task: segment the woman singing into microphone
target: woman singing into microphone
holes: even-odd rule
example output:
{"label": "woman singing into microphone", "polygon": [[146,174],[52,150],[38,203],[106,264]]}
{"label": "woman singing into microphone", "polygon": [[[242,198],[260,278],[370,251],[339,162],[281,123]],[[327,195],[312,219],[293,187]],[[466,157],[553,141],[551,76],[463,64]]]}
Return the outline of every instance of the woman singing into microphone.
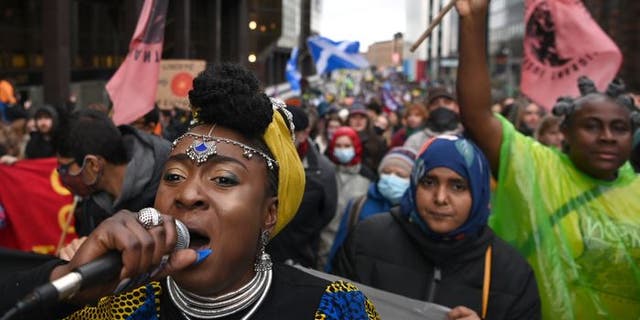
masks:
{"label": "woman singing into microphone", "polygon": [[[374,319],[378,317],[374,307],[358,289],[348,283],[321,280],[292,267],[272,263],[263,248],[293,217],[301,200],[305,182],[303,168],[294,146],[290,115],[278,102],[272,101],[258,89],[258,81],[252,73],[238,66],[224,64],[206,70],[195,79],[189,96],[195,121],[189,131],[175,140],[157,192],[155,207],[162,215],[141,221],[139,215],[129,212],[121,212],[106,220],[95,229],[69,263],[56,267],[51,276],[52,280],[113,250],[121,251],[123,266],[118,278],[100,287],[82,291],[70,300],[78,307],[67,319],[313,319]],[[185,224],[191,237],[189,249],[172,252],[176,242],[174,217]],[[141,279],[150,279],[140,286],[131,285]],[[163,255],[171,254],[167,261],[163,263]]]}

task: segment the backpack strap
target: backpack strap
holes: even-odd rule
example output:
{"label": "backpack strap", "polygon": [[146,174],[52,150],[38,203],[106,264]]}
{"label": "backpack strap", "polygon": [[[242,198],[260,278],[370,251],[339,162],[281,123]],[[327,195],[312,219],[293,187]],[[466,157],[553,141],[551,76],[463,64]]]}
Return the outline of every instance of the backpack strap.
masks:
{"label": "backpack strap", "polygon": [[352,204],[351,209],[349,212],[348,225],[348,234],[350,234],[353,230],[359,219],[359,216],[362,209],[367,199],[367,195],[365,194],[355,199],[354,200]]}
{"label": "backpack strap", "polygon": [[486,250],[485,254],[484,275],[483,279],[482,298],[482,319],[486,319],[487,310],[489,299],[489,295],[491,279],[491,273],[492,251],[492,245],[489,245]]}

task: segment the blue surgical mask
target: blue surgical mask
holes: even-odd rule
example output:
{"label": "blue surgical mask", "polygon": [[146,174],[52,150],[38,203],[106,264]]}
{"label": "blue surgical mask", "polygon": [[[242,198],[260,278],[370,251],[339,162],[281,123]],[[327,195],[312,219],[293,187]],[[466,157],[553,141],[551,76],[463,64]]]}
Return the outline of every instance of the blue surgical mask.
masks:
{"label": "blue surgical mask", "polygon": [[355,156],[355,149],[352,147],[348,147],[346,148],[335,148],[333,154],[336,159],[342,164],[347,164],[352,161],[352,160]]}
{"label": "blue surgical mask", "polygon": [[381,174],[377,184],[378,191],[388,200],[394,205],[399,204],[402,197],[405,192],[408,188],[410,184],[410,180],[407,178],[403,178],[399,177],[394,174]]}

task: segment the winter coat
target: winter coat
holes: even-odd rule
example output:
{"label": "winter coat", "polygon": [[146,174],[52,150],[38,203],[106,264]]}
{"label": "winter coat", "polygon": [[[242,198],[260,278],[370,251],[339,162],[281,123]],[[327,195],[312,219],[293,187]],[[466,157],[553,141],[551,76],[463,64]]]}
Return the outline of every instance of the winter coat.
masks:
{"label": "winter coat", "polygon": [[162,138],[140,131],[130,126],[120,126],[119,129],[124,139],[129,161],[127,165],[120,197],[115,199],[109,194],[103,191],[92,195],[81,202],[80,208],[76,213],[76,231],[79,236],[86,236],[101,222],[119,210],[126,209],[132,211],[138,211],[143,208],[154,206],[156,192],[162,175],[162,171],[170,151],[170,143]]}
{"label": "winter coat", "polygon": [[337,207],[335,215],[326,227],[322,231],[320,237],[318,268],[321,269],[326,265],[328,255],[332,246],[341,220],[348,202],[351,199],[366,194],[370,180],[359,174],[361,164],[350,166],[346,166],[338,165],[336,174],[338,190]]}
{"label": "winter coat", "polygon": [[540,319],[540,300],[533,271],[526,261],[513,248],[497,237],[489,227],[484,227],[476,236],[451,242],[432,240],[395,207],[389,214],[377,214],[363,221],[356,228],[336,257],[333,269],[335,273],[366,285],[406,296],[410,298],[429,301],[449,307],[466,306],[481,316],[483,280],[487,247],[492,245],[490,284],[486,319]]}
{"label": "winter coat", "polygon": [[440,132],[434,131],[428,128],[422,130],[415,133],[408,137],[403,146],[413,150],[417,153],[419,152],[423,144],[428,140],[433,137],[441,135],[461,135],[464,131],[461,125],[454,130],[444,131]]}
{"label": "winter coat", "polygon": [[275,238],[270,241],[268,249],[274,261],[283,262],[290,260],[307,267],[315,267],[317,262],[317,255],[320,236],[320,232],[331,220],[335,214],[338,199],[335,169],[335,165],[326,157],[319,152],[309,139],[309,147],[303,160],[306,182],[302,201],[297,213],[293,219]]}
{"label": "winter coat", "polygon": [[372,182],[369,186],[367,194],[350,200],[345,210],[332,246],[327,263],[324,268],[325,272],[330,272],[332,261],[338,251],[342,246],[349,233],[352,231],[357,223],[375,214],[384,213],[389,212],[392,206],[391,202],[385,198],[378,190],[376,182]]}
{"label": "winter coat", "polygon": [[49,134],[44,134],[39,131],[31,132],[29,140],[26,145],[25,150],[25,158],[30,159],[53,157],[56,156],[55,134],[59,126],[59,116],[57,111],[52,106],[44,105],[33,110],[33,115],[44,112],[50,115],[52,119],[52,126]]}
{"label": "winter coat", "polygon": [[56,151],[55,147],[54,142],[51,137],[46,136],[41,133],[36,131],[29,134],[29,139],[26,145],[25,152],[25,159],[35,159],[52,157],[56,157]]}
{"label": "winter coat", "polygon": [[[384,156],[387,151],[387,146],[385,140],[380,136],[376,134],[371,130],[367,129],[362,131],[358,133],[361,141],[363,150],[362,157],[362,164],[375,174],[376,173],[381,160]],[[373,180],[377,180],[377,176],[373,179]]]}

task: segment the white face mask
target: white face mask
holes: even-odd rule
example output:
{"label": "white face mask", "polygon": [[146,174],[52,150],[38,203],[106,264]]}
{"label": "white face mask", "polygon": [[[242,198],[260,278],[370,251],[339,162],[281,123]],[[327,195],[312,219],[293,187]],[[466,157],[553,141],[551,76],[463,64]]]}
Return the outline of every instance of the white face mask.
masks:
{"label": "white face mask", "polygon": [[335,148],[333,154],[336,159],[342,164],[347,164],[352,161],[355,156],[355,149],[352,147],[349,147],[345,148]]}

